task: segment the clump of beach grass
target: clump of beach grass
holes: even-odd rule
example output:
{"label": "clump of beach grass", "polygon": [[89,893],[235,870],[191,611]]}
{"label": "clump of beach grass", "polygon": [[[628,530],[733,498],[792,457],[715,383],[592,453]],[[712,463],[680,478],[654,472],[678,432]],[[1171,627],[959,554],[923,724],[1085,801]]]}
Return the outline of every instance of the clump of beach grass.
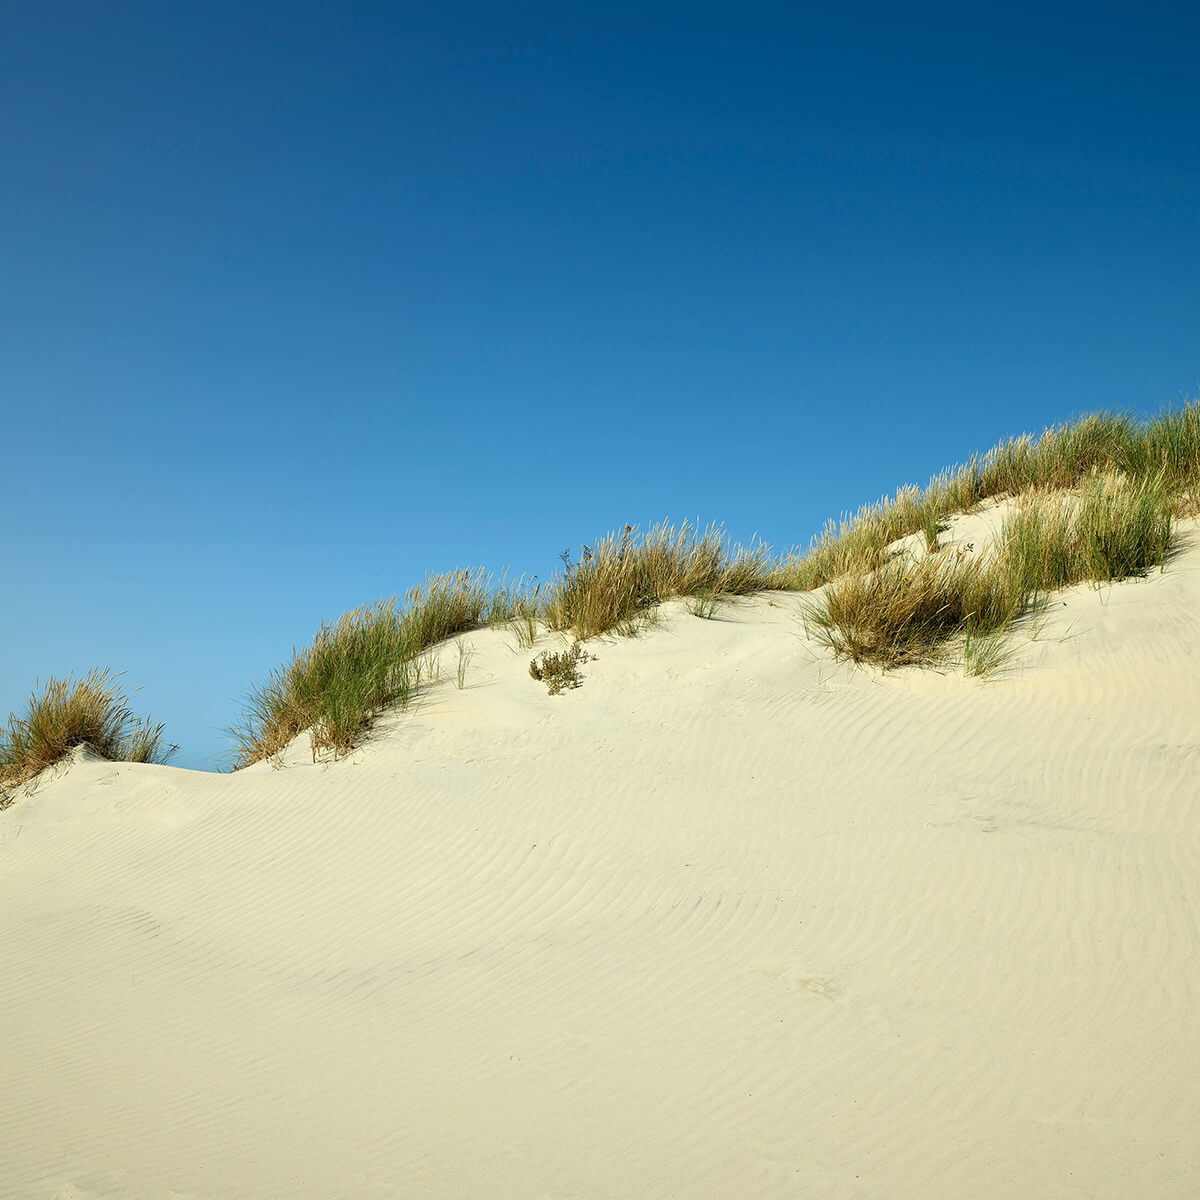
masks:
{"label": "clump of beach grass", "polygon": [[927,552],[931,554],[937,552],[940,546],[939,538],[945,527],[931,510],[924,514],[922,521],[922,531],[924,535]]}
{"label": "clump of beach grass", "polygon": [[535,612],[525,611],[517,614],[508,621],[508,626],[515,638],[517,651],[521,651],[531,648],[536,643],[538,634],[538,620]]}
{"label": "clump of beach grass", "polygon": [[911,534],[924,531],[928,545],[933,528],[947,517],[971,511],[987,500],[1018,496],[1037,491],[1065,491],[1078,488],[1090,477],[1123,475],[1132,480],[1158,479],[1174,516],[1195,511],[1200,501],[1200,401],[1194,401],[1141,422],[1123,414],[1099,413],[1047,429],[1037,438],[1027,434],[1001,442],[990,451],[944,471],[923,490],[911,485],[827,526],[804,552],[794,551],[770,568],[768,588],[809,591],[845,575],[874,572],[888,560],[888,545]]}
{"label": "clump of beach grass", "polygon": [[1044,592],[1086,581],[1110,582],[1138,574],[1164,561],[1171,546],[1173,499],[1160,473],[1144,479],[1110,475],[1092,477],[1083,484],[1078,495],[1036,493],[1019,505],[1003,524],[1000,554],[1007,568],[1030,592]]}
{"label": "clump of beach grass", "polygon": [[1012,656],[1012,647],[1005,637],[1005,629],[1001,628],[991,632],[975,635],[969,627],[965,632],[962,656],[964,676],[978,678],[987,678],[995,674],[1008,664]]}
{"label": "clump of beach grass", "polygon": [[873,662],[887,668],[932,661],[947,641],[961,634],[983,635],[1008,624],[1021,612],[1025,595],[1002,570],[985,558],[941,554],[927,556],[916,562],[896,558],[870,573],[845,576],[830,586],[822,602],[812,606],[807,616],[810,624],[835,653],[857,662]]}
{"label": "clump of beach grass", "polygon": [[45,687],[36,686],[22,717],[11,712],[6,727],[0,729],[0,791],[6,792],[33,779],[44,770],[67,757],[75,747],[88,744],[97,755],[109,760],[145,763],[165,763],[177,748],[162,739],[163,724],[153,723],[150,717],[135,716],[121,687],[119,678],[106,669],[92,669],[81,678],[50,679]]}
{"label": "clump of beach grass", "polygon": [[644,536],[628,524],[621,534],[612,533],[584,551],[579,564],[564,558],[565,571],[553,579],[545,599],[544,618],[551,630],[570,632],[582,640],[613,630],[633,631],[660,602],[677,597],[749,594],[767,587],[770,562],[766,547],[731,547],[719,526],[700,531],[686,522],[678,528],[665,523],[651,528]]}
{"label": "clump of beach grass", "polygon": [[457,651],[456,676],[455,681],[457,689],[461,691],[465,688],[466,675],[470,663],[474,655],[474,646],[464,639],[459,639],[456,643]]}
{"label": "clump of beach grass", "polygon": [[310,646],[293,650],[292,658],[251,691],[241,723],[230,728],[238,747],[234,765],[238,768],[275,754],[301,732],[309,730],[313,760],[326,751],[339,758],[351,749],[360,733],[381,711],[394,706],[407,707],[421,682],[432,674],[431,649],[442,641],[485,624],[506,621],[530,604],[529,596],[519,588],[492,591],[487,575],[461,570],[433,577],[409,592],[401,605],[395,598],[360,607],[321,627]]}
{"label": "clump of beach grass", "polygon": [[1046,592],[1086,581],[1112,581],[1141,573],[1165,560],[1172,546],[1172,497],[1160,474],[1147,479],[1097,475],[1088,480],[1077,495],[1031,491],[1005,520],[994,555],[932,554],[914,562],[904,556],[891,559],[872,572],[845,576],[830,585],[823,599],[808,611],[810,624],[835,653],[858,662],[873,662],[884,668],[939,661],[956,640],[965,642],[964,658],[969,675],[986,673],[997,666],[999,651],[995,637],[1036,606]]}

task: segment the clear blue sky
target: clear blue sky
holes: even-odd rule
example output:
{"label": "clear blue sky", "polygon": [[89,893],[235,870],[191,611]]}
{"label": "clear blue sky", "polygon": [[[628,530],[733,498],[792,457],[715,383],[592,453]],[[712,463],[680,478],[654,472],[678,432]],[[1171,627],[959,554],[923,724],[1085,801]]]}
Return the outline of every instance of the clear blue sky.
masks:
{"label": "clear blue sky", "polygon": [[36,679],[110,663],[181,746],[180,766],[218,767],[246,689],[340,612],[458,564],[550,575],[558,552],[628,522],[719,520],[736,539],[803,545],[825,520],[1014,434],[1100,407],[1150,413],[1200,392],[1200,109],[1195,80],[1200,30],[1193,6],[630,5],[402,3],[15,3],[0,12],[0,247],[0,382],[3,410],[0,715],[23,705]]}

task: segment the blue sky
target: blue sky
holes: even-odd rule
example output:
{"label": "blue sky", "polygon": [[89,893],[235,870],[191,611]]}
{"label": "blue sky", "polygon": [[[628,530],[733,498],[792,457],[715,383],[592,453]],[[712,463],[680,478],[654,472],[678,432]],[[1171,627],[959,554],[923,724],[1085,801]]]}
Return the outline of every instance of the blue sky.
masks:
{"label": "blue sky", "polygon": [[933,6],[185,3],[27,3],[1,12],[0,387],[4,429],[0,709],[21,708],[36,680],[110,663],[181,747],[179,766],[220,767],[246,689],[340,612],[459,564],[550,575],[559,552],[628,522],[718,520],[735,539],[804,545],[826,520],[1015,434],[1101,407],[1148,414],[1200,393],[1200,111],[1194,82],[1200,27],[1189,6]]}

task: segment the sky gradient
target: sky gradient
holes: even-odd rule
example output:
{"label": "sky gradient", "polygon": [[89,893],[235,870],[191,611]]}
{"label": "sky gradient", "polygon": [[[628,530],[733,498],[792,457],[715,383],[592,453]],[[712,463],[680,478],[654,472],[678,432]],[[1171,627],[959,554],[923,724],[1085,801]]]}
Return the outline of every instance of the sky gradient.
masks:
{"label": "sky gradient", "polygon": [[825,521],[1009,437],[1100,408],[1151,414],[1200,393],[1200,112],[1194,81],[1200,22],[1186,7],[773,6],[388,4],[32,3],[7,4],[0,15],[1,193],[0,385],[5,451],[0,715],[23,706],[36,680],[109,663],[181,747],[176,764],[214,770],[231,756],[225,735],[249,687],[339,613],[457,565],[551,575],[559,552],[631,522],[721,521],[735,540],[804,546]]}

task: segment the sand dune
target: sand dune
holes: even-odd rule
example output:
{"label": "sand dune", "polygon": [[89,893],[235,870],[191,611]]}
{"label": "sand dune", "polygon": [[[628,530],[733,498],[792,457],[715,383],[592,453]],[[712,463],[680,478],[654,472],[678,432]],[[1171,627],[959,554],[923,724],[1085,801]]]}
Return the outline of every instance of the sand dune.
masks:
{"label": "sand dune", "polygon": [[1014,634],[1011,667],[986,683],[949,671],[879,672],[835,664],[802,627],[802,598],[785,593],[725,604],[706,622],[676,602],[637,640],[598,640],[581,689],[554,698],[531,679],[510,634],[478,631],[464,690],[454,687],[453,653],[414,711],[388,718],[348,761],[313,765],[303,738],[282,759],[224,777],[82,756],[0,814],[0,997],[5,1051],[0,1099],[0,1196],[25,1198],[238,1197],[708,1198],[761,1197],[1194,1197],[1200,1194],[1198,985],[1200,981],[1200,529],[1185,522],[1182,553],[1148,578],[1060,594],[1042,629]]}

